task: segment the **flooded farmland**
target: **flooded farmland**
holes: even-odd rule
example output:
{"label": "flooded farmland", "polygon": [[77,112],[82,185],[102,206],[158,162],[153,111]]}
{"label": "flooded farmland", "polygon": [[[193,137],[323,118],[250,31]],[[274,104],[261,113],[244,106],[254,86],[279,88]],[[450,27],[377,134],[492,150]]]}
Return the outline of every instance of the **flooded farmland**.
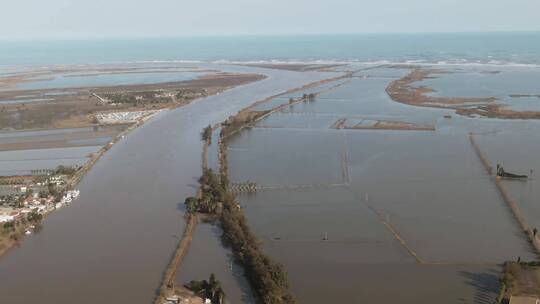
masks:
{"label": "flooded farmland", "polygon": [[[151,303],[155,297],[165,268],[184,228],[182,201],[196,192],[197,180],[201,173],[201,148],[200,133],[203,128],[220,122],[256,101],[326,78],[334,77],[334,73],[305,72],[306,73],[243,67],[223,67],[228,71],[267,74],[267,79],[243,85],[172,110],[162,112],[139,128],[135,129],[110,148],[81,181],[78,187],[81,194],[76,204],[53,213],[44,221],[42,230],[23,239],[19,247],[9,251],[0,261],[0,292],[5,303],[67,303],[76,298],[78,303]],[[219,232],[214,229],[200,225],[188,260],[193,261],[184,275],[182,268],[178,273],[182,281],[208,277],[214,271],[231,294],[231,299],[250,299],[241,278],[235,277],[239,270],[233,263],[230,275],[230,259],[226,250],[220,247]],[[31,292],[26,292],[29,285],[34,287]]]}
{"label": "flooded farmland", "polygon": [[128,127],[124,125],[115,126],[57,129],[29,131],[0,132],[0,175],[5,176],[32,174],[32,171],[41,170],[49,170],[54,169],[61,165],[64,166],[80,166],[87,162],[89,157],[103,146],[111,141],[113,137]]}
{"label": "flooded farmland", "polygon": [[[239,194],[238,198],[252,228],[262,241],[265,252],[285,266],[294,292],[302,303],[330,303],[338,299],[348,299],[352,302],[394,303],[399,295],[399,303],[492,303],[498,295],[500,266],[505,261],[518,259],[531,260],[536,258],[536,253],[500,195],[494,183],[475,153],[468,136],[470,132],[477,134],[477,141],[493,163],[501,162],[509,170],[533,175],[526,181],[503,181],[522,208],[531,226],[540,226],[537,202],[540,197],[534,176],[538,168],[538,122],[531,120],[507,120],[459,116],[452,110],[405,105],[391,100],[384,90],[390,82],[408,73],[406,69],[373,68],[354,73],[353,78],[330,90],[324,87],[314,100],[293,105],[275,113],[230,139],[228,148],[229,170],[232,183],[255,182],[259,188],[255,194]],[[501,96],[513,90],[530,94],[536,91],[533,82],[503,89],[494,81],[482,86],[471,86],[463,96]],[[432,130],[399,129],[362,129],[368,121],[390,121],[434,126]],[[483,73],[460,67],[452,77],[461,77],[464,83],[478,74],[511,78],[523,72],[519,69],[492,73],[490,67]],[[262,111],[287,102],[288,98],[315,92],[311,89],[277,98],[257,107]],[[430,85],[450,96],[455,83],[442,77],[430,80]],[[339,119],[346,119],[348,124],[333,129]],[[539,71],[525,71],[535,75]]]}
{"label": "flooded farmland", "polygon": [[[315,96],[282,108],[228,139],[228,166],[232,184],[255,183],[256,193],[237,193],[237,198],[253,232],[259,237],[264,253],[285,266],[294,295],[303,303],[333,303],[340,298],[355,303],[441,303],[492,303],[498,295],[501,264],[508,260],[534,260],[537,254],[498,191],[493,176],[487,173],[469,139],[470,132],[494,168],[497,162],[512,172],[531,175],[527,181],[502,181],[518,204],[531,228],[540,226],[536,175],[539,170],[537,130],[540,125],[534,120],[511,120],[457,115],[455,109],[408,105],[392,100],[385,90],[390,82],[410,74],[412,67],[341,66],[352,76],[280,95],[255,105],[253,111],[266,111],[313,93]],[[269,77],[158,115],[114,145],[81,182],[81,201],[49,217],[40,233],[26,238],[17,249],[9,252],[0,262],[0,290],[12,304],[40,300],[46,303],[64,302],[74,297],[82,297],[81,303],[150,303],[154,298],[163,271],[183,229],[184,199],[195,192],[200,174],[201,128],[218,124],[237,111],[265,98],[303,85],[343,74],[314,72],[307,73],[232,66],[222,67],[225,71],[262,73]],[[0,133],[0,163],[3,170],[18,171],[82,163],[125,127],[112,125],[106,128],[70,128]],[[177,285],[208,278],[213,272],[221,282],[229,303],[256,303],[255,295],[229,247],[223,246],[219,224],[198,223],[189,250],[175,276]],[[433,95],[450,96],[457,84],[446,77],[516,77],[520,69],[493,73],[490,67],[484,72],[465,68],[445,67],[453,72],[413,84],[434,87]],[[507,98],[535,102],[535,87],[500,88],[495,81],[468,91],[462,96],[497,96],[503,103],[510,94],[527,95]],[[219,127],[214,131],[208,153],[208,167],[219,171]],[[19,287],[27,283],[39,285],[32,294],[21,295]],[[33,268],[47,275],[33,276]],[[44,257],[48,263],[37,262]]]}

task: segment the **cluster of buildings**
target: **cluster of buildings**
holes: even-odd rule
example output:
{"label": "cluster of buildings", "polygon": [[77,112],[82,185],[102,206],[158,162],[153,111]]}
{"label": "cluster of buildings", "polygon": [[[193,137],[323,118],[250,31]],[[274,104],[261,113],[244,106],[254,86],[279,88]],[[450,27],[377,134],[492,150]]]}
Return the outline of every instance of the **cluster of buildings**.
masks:
{"label": "cluster of buildings", "polygon": [[79,191],[75,190],[65,191],[67,183],[68,176],[62,174],[58,174],[43,178],[27,177],[4,179],[6,183],[0,186],[0,223],[10,222],[28,214],[34,212],[42,215],[59,208],[70,203],[79,196]]}
{"label": "cluster of buildings", "polygon": [[146,116],[154,113],[157,111],[150,110],[148,111],[138,111],[118,112],[100,113],[96,114],[96,118],[98,123],[103,124],[115,124],[134,123]]}
{"label": "cluster of buildings", "polygon": [[10,222],[15,220],[20,215],[19,211],[15,210],[12,208],[0,207],[0,223]]}
{"label": "cluster of buildings", "polygon": [[[71,190],[66,192],[60,196],[47,195],[46,197],[41,197],[36,193],[29,195],[23,199],[19,207],[6,206],[0,207],[0,223],[9,222],[16,220],[20,217],[33,212],[44,215],[53,210],[58,209],[66,205],[69,205],[72,201],[78,197],[80,193],[79,190]],[[0,199],[0,203],[4,200],[5,202],[5,198]]]}

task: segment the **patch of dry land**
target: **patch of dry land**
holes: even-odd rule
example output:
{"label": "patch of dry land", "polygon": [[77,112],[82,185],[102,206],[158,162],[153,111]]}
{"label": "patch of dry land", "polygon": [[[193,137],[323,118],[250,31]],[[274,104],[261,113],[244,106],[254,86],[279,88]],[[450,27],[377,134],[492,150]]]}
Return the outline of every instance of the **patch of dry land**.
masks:
{"label": "patch of dry land", "polygon": [[540,112],[534,111],[515,111],[510,109],[501,103],[497,103],[497,98],[493,97],[464,97],[440,97],[427,95],[435,91],[431,88],[423,86],[415,86],[414,84],[425,79],[436,78],[440,75],[450,72],[440,69],[420,68],[416,68],[407,75],[390,83],[386,89],[387,94],[395,101],[411,105],[439,108],[454,109],[457,114],[468,116],[480,116],[493,118],[516,119],[540,119]]}
{"label": "patch of dry land", "polygon": [[[218,93],[233,87],[262,79],[265,76],[254,74],[240,74],[219,73],[187,81],[164,83],[88,88],[51,89],[16,91],[0,91],[0,130],[50,129],[57,128],[68,128],[92,126],[97,125],[96,114],[103,112],[119,112],[156,110],[181,106],[186,104],[195,99]],[[32,96],[26,98],[27,102],[19,96]],[[9,103],[5,101],[18,101]]]}

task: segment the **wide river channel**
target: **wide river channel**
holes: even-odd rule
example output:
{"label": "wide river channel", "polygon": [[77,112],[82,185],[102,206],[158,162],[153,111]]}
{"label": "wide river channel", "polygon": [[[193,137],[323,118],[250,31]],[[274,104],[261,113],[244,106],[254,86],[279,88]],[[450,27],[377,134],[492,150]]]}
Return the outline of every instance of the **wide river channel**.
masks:
{"label": "wide river channel", "polygon": [[46,219],[42,230],[38,233],[24,238],[20,246],[7,253],[0,261],[0,294],[2,303],[41,303],[46,304],[69,303],[151,303],[155,296],[164,270],[182,233],[184,226],[182,206],[185,197],[195,194],[197,186],[197,180],[201,173],[201,147],[200,132],[205,126],[223,121],[229,116],[258,100],[319,80],[336,76],[336,73],[296,72],[243,67],[227,67],[219,66],[220,70],[266,74],[268,79],[235,88],[220,94],[196,101],[186,106],[162,113],[121,140],[106,153],[79,184],[81,196],[73,205],[53,213]]}

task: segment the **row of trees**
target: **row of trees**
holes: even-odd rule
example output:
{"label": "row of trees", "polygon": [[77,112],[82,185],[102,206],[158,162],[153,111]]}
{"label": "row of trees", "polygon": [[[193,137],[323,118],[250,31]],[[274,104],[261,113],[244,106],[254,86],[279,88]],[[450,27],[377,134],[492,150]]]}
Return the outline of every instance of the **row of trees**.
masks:
{"label": "row of trees", "polygon": [[220,182],[218,176],[214,173],[212,169],[205,169],[202,176],[199,180],[201,192],[201,198],[189,197],[184,201],[188,212],[192,213],[196,212],[208,214],[214,214],[218,212],[227,196],[227,191]]}
{"label": "row of trees", "polygon": [[209,124],[206,128],[204,128],[201,134],[201,139],[206,142],[211,143],[212,132],[212,128]]}
{"label": "row of trees", "polygon": [[149,92],[140,92],[125,94],[118,93],[108,94],[102,94],[105,98],[109,99],[111,103],[120,104],[128,104],[132,106],[136,106],[148,104],[167,103],[172,101],[171,97],[159,96],[158,92],[147,91]]}
{"label": "row of trees", "polygon": [[27,217],[27,221],[31,223],[37,224],[38,223],[43,219],[43,215],[39,213],[35,212],[37,211],[33,211],[29,213],[28,213]]}
{"label": "row of trees", "polygon": [[[250,230],[241,208],[229,190],[229,183],[227,165],[227,158],[225,146],[225,137],[235,131],[264,114],[264,112],[251,112],[241,117],[232,117],[222,125],[222,140],[220,165],[220,176],[216,175],[211,169],[204,169],[202,175],[199,180],[201,192],[200,198],[188,197],[185,201],[186,208],[189,213],[197,212],[218,215],[223,232],[222,239],[225,244],[231,247],[236,260],[243,266],[245,275],[262,304],[292,304],[297,302],[290,292],[286,273],[282,265],[273,261],[262,252],[258,239]],[[210,282],[204,281],[192,281],[188,288],[195,291],[203,289],[206,294],[209,286],[215,286],[210,283],[216,280],[211,276]],[[211,135],[211,129],[209,125],[201,134],[203,140],[208,140]],[[215,293],[210,293],[212,303],[222,303],[214,301]]]}
{"label": "row of trees", "polygon": [[54,173],[56,175],[72,175],[76,173],[81,167],[73,166],[67,166],[59,165],[56,169]]}
{"label": "row of trees", "polygon": [[248,111],[246,110],[239,113],[235,116],[229,117],[223,124],[222,122],[222,127],[220,135],[223,139],[229,136],[238,130],[255,122],[256,120],[270,112],[270,110],[260,111]]}
{"label": "row of trees", "polygon": [[245,275],[259,299],[261,303],[270,304],[291,304],[297,302],[289,290],[287,275],[282,265],[273,261],[266,255],[262,251],[258,239],[250,230],[246,219],[241,208],[229,190],[228,163],[227,158],[226,137],[237,130],[254,121],[258,118],[268,113],[268,111],[252,111],[242,119],[240,114],[227,120],[229,123],[223,125],[221,134],[220,161],[220,186],[224,191],[222,211],[220,215],[221,226],[223,231],[222,239],[225,244],[231,247],[236,260],[243,266]]}
{"label": "row of trees", "polygon": [[309,101],[314,101],[316,96],[314,93],[311,93],[307,94],[303,94],[302,99],[304,102]]}
{"label": "row of trees", "polygon": [[8,221],[10,222],[4,222],[3,227],[4,231],[9,231],[7,232],[15,230],[15,223],[12,221]]}
{"label": "row of trees", "polygon": [[243,265],[246,276],[262,303],[268,304],[289,303],[296,303],[296,301],[289,291],[289,287],[287,281],[287,275],[281,264],[276,263],[263,253],[256,237],[250,230],[245,217],[238,203],[230,196],[224,201],[223,211],[220,218],[223,231],[222,238],[224,243],[232,247],[236,259]]}
{"label": "row of trees", "polygon": [[262,303],[268,304],[297,303],[289,291],[286,273],[281,265],[273,261],[263,253],[255,236],[250,230],[239,204],[235,200],[233,195],[228,190],[228,184],[222,182],[225,178],[220,178],[210,169],[205,169],[200,181],[202,194],[200,199],[191,197],[186,200],[186,206],[189,212],[197,212],[218,214],[223,232],[222,239],[225,244],[231,247],[238,262],[243,265],[246,276]]}

